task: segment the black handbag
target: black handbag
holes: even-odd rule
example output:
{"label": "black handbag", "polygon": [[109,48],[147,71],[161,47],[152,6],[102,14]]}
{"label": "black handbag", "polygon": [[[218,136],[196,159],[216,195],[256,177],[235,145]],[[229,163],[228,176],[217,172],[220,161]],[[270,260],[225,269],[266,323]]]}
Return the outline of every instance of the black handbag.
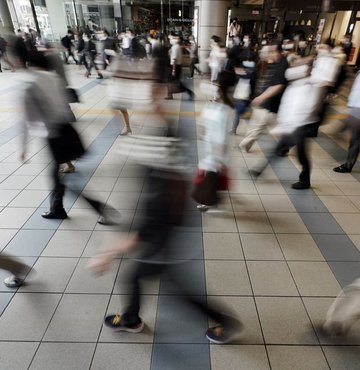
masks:
{"label": "black handbag", "polygon": [[58,164],[65,163],[69,161],[74,160],[80,157],[85,153],[85,149],[82,143],[80,136],[71,124],[67,123],[61,125],[60,129],[59,136],[54,138],[49,138],[49,146],[55,160]]}
{"label": "black handbag", "polygon": [[219,188],[219,177],[217,173],[211,171],[207,171],[203,179],[200,183],[196,184],[192,193],[192,198],[198,203],[204,205],[211,206],[217,204],[219,200],[217,192]]}

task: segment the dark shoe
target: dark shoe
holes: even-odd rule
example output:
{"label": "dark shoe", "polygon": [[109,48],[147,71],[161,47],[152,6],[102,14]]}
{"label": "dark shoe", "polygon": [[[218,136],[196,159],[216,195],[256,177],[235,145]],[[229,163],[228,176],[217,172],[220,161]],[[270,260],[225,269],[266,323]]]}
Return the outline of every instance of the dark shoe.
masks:
{"label": "dark shoe", "polygon": [[121,214],[117,210],[110,208],[111,209],[106,209],[106,211],[101,215],[100,216],[98,222],[100,225],[109,226],[115,226],[120,225],[120,220]]}
{"label": "dark shoe", "polygon": [[86,79],[87,78],[92,75],[91,74],[90,72],[86,72],[85,75]]}
{"label": "dark shoe", "polygon": [[48,219],[66,219],[68,217],[66,212],[63,208],[63,210],[56,212],[46,212],[41,215],[43,218]]}
{"label": "dark shoe", "polygon": [[351,173],[352,170],[345,164],[343,164],[339,166],[334,168],[333,171],[339,173]]}
{"label": "dark shoe", "polygon": [[222,326],[218,326],[210,328],[206,331],[206,336],[209,341],[215,344],[225,344],[230,342],[234,340],[238,335],[242,328],[242,324],[240,322],[236,322],[236,325],[226,328]]}
{"label": "dark shoe", "polygon": [[9,288],[17,288],[24,284],[24,280],[20,278],[15,276],[16,275],[12,275],[4,279],[4,285]]}
{"label": "dark shoe", "polygon": [[249,173],[253,178],[257,179],[262,173],[262,172],[255,170],[251,169],[250,168]]}
{"label": "dark shoe", "polygon": [[138,333],[142,332],[144,328],[144,324],[139,317],[139,321],[136,324],[132,325],[125,325],[122,321],[121,317],[118,313],[114,315],[110,315],[105,317],[104,322],[105,325],[109,327],[113,330],[117,332],[123,331],[133,333]]}
{"label": "dark shoe", "polygon": [[101,74],[100,73],[97,77],[97,79],[103,79],[103,75]]}
{"label": "dark shoe", "polygon": [[298,190],[309,189],[311,187],[310,183],[305,183],[300,181],[298,182],[297,182],[291,185],[292,188]]}
{"label": "dark shoe", "polygon": [[186,78],[192,80],[194,78],[191,76],[189,76]]}
{"label": "dark shoe", "polygon": [[165,97],[165,100],[173,100],[173,97],[171,96],[167,96],[169,97]]}

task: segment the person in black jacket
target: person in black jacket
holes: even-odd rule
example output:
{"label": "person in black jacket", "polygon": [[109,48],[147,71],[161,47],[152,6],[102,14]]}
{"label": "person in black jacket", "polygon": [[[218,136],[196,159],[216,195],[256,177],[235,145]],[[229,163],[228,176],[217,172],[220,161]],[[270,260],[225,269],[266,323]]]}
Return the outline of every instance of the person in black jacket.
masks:
{"label": "person in black jacket", "polygon": [[73,51],[74,44],[73,43],[74,33],[72,32],[74,31],[68,30],[67,35],[62,38],[61,41],[62,44],[65,49],[64,55],[65,63],[68,64],[68,60],[71,56],[72,57],[75,63],[78,64],[78,62],[75,57]]}
{"label": "person in black jacket", "polygon": [[97,79],[103,79],[103,75],[101,74],[97,65],[96,65],[95,61],[97,54],[96,46],[95,41],[95,35],[91,35],[90,38],[86,35],[84,36],[85,44],[85,52],[89,59],[89,63],[87,65],[87,71],[86,75],[87,79],[91,75],[91,71],[93,67],[96,71],[98,75]]}

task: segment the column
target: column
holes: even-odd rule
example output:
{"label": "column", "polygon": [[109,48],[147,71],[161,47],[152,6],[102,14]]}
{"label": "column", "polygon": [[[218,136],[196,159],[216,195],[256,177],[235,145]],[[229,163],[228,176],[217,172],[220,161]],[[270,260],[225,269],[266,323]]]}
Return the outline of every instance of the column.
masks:
{"label": "column", "polygon": [[0,0],[0,15],[1,19],[0,28],[0,33],[14,33],[14,30],[10,12],[8,6],[7,1],[5,0]]}
{"label": "column", "polygon": [[46,0],[46,5],[48,12],[50,22],[53,35],[54,41],[60,41],[61,37],[65,36],[67,32],[67,28],[66,17],[63,1],[61,0]]}
{"label": "column", "polygon": [[211,36],[216,35],[220,37],[225,42],[226,38],[227,24],[227,16],[229,1],[227,0],[197,0],[194,5],[199,8],[199,33],[197,43],[198,41],[199,51],[200,67],[202,71],[208,71],[208,64],[204,61],[208,58],[210,51],[210,40]]}

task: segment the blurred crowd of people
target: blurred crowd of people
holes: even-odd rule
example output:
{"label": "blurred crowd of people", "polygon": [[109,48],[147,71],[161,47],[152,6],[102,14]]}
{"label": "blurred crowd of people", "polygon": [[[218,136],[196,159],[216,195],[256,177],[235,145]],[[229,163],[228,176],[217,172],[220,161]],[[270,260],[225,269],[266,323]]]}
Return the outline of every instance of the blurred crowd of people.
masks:
{"label": "blurred crowd of people", "polygon": [[[210,99],[201,112],[202,139],[205,143],[204,157],[200,161],[193,197],[198,203],[199,210],[207,211],[222,200],[217,193],[230,187],[227,170],[228,147],[230,135],[236,135],[240,121],[246,112],[251,113],[245,136],[240,142],[239,149],[248,153],[260,136],[271,126],[273,134],[279,137],[272,151],[267,154],[267,161],[250,171],[257,178],[268,164],[286,155],[294,145],[302,168],[298,181],[291,186],[298,190],[311,188],[311,162],[307,147],[307,138],[315,136],[324,118],[327,105],[336,96],[346,77],[346,65],[349,55],[349,37],[345,37],[343,43],[334,46],[330,41],[318,45],[312,51],[300,38],[255,42],[250,34],[240,37],[236,22],[231,27],[229,48],[216,34],[210,39],[211,54],[203,62],[199,58],[197,41],[192,36],[185,42],[180,35],[174,34],[166,38],[155,31],[150,31],[145,40],[138,39],[130,29],[113,37],[105,29],[93,34],[68,31],[61,41],[61,48],[51,43],[38,47],[32,34],[18,34],[5,42],[0,38],[1,58],[17,71],[23,84],[21,90],[24,115],[21,119],[22,139],[21,159],[26,161],[27,134],[38,131],[47,141],[54,164],[51,171],[52,185],[49,211],[41,215],[46,219],[64,219],[68,216],[63,204],[66,186],[59,172],[62,165],[67,162],[66,172],[74,172],[75,168],[72,162],[82,157],[86,151],[79,135],[72,125],[76,120],[69,104],[76,93],[69,85],[63,65],[72,61],[85,67],[85,76],[89,78],[94,68],[98,79],[103,79],[104,70],[112,77],[107,93],[111,107],[123,114],[124,128],[120,135],[132,135],[128,110],[148,109],[153,114],[158,115],[164,123],[163,135],[171,139],[163,141],[156,137],[156,146],[150,138],[139,137],[142,147],[151,148],[147,153],[152,153],[159,148],[167,163],[158,160],[146,165],[148,195],[142,220],[137,230],[125,238],[121,238],[92,261],[91,266],[97,273],[105,273],[111,266],[111,262],[120,255],[136,249],[142,251],[128,278],[129,302],[123,313],[107,316],[104,323],[116,331],[141,332],[144,326],[140,316],[139,279],[166,271],[175,283],[181,286],[181,279],[174,273],[167,249],[174,231],[182,223],[188,192],[188,184],[182,171],[184,154],[172,147],[181,140],[167,122],[163,108],[164,100],[172,100],[174,94],[185,92],[191,102],[196,96],[183,75],[184,53],[189,54],[190,84],[196,70],[204,82],[206,78],[198,64],[207,63],[210,71],[210,80],[202,86]],[[348,161],[333,170],[337,172],[351,172],[359,152],[360,128],[360,75],[357,74],[349,99],[349,114],[347,124],[351,131]],[[206,337],[215,344],[231,341],[242,326],[239,320],[222,314],[192,297],[189,302],[215,320],[218,324],[207,331]],[[82,193],[83,197],[99,215],[99,223],[106,225],[118,224],[119,215],[115,209]],[[26,267],[1,255],[0,266],[13,273],[4,283],[11,288],[21,286]]]}

